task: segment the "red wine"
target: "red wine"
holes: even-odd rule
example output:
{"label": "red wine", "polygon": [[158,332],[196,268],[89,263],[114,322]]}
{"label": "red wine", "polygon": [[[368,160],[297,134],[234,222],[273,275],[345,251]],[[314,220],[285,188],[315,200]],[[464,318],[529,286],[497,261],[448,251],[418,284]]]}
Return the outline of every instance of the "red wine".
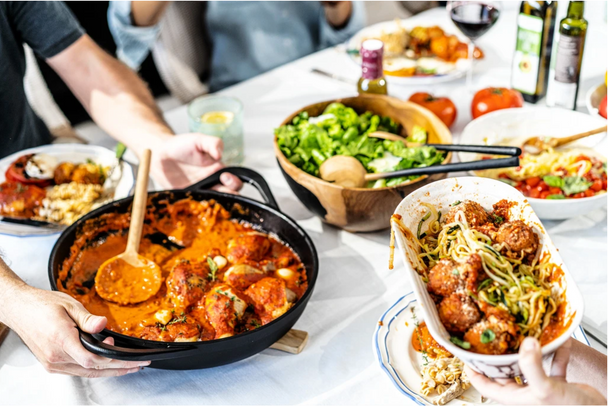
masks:
{"label": "red wine", "polygon": [[500,11],[493,6],[481,3],[465,3],[452,8],[451,13],[451,18],[452,20],[462,32],[465,35],[472,40],[474,40],[480,37],[484,34],[492,27],[499,17]]}

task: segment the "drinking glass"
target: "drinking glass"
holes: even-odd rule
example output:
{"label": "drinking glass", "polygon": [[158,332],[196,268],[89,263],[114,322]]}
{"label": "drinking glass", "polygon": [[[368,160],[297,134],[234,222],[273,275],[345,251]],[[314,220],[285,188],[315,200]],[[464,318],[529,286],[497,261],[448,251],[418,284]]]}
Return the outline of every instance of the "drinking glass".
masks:
{"label": "drinking glass", "polygon": [[474,57],[475,41],[487,32],[496,22],[500,14],[500,2],[496,1],[449,1],[447,5],[447,9],[450,14],[451,19],[464,35],[469,38],[468,49],[469,68],[467,72],[467,76],[466,85],[469,92],[473,92],[473,71]]}
{"label": "drinking glass", "polygon": [[194,100],[188,105],[189,127],[190,131],[217,137],[223,140],[224,147],[223,151],[222,162],[227,165],[240,165],[244,158],[243,143],[243,105],[238,99],[226,96],[202,96]]}

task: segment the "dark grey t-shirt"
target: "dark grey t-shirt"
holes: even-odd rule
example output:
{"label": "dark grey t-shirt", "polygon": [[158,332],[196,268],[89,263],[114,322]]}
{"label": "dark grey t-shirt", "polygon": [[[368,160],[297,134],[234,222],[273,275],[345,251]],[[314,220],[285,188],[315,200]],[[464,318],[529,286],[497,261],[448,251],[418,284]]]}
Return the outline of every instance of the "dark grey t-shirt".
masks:
{"label": "dark grey t-shirt", "polygon": [[82,36],[84,32],[68,8],[61,2],[22,2],[0,1],[0,158],[20,150],[48,143],[51,141],[50,133],[42,121],[33,111],[27,100],[23,84],[26,67],[23,43],[27,44],[39,55],[44,58],[49,58],[64,50]]}

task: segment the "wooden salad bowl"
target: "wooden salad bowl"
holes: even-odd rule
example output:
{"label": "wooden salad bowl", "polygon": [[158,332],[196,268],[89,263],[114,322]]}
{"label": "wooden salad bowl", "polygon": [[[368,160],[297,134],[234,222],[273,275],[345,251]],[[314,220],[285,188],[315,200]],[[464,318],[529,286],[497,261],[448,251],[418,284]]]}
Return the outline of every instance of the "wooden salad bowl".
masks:
{"label": "wooden salad bowl", "polygon": [[[429,183],[445,178],[447,174],[425,175],[397,186],[378,188],[348,188],[328,182],[307,173],[290,162],[280,150],[275,135],[274,143],[275,153],[283,175],[294,193],[305,206],[325,222],[352,232],[370,232],[388,228],[391,216],[402,199],[415,190]],[[295,112],[285,119],[281,125],[290,124],[295,116],[305,111],[312,117],[319,116],[330,103],[338,102],[352,108],[359,114],[370,111],[381,116],[387,116],[402,125],[402,136],[410,135],[415,124],[427,129],[429,143],[452,144],[452,135],[444,123],[428,110],[416,104],[387,96],[367,95],[356,96],[316,103],[305,107]],[[448,152],[442,164],[450,163],[452,155]]]}

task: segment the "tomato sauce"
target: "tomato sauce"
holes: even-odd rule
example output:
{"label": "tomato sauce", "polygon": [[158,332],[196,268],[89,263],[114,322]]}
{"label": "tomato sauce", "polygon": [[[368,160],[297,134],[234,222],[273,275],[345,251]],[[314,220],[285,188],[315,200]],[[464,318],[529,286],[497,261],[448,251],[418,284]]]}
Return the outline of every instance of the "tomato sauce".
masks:
{"label": "tomato sauce", "polygon": [[[57,281],[58,288],[81,302],[90,313],[107,317],[107,328],[122,334],[150,339],[150,331],[157,331],[159,340],[167,340],[166,333],[179,328],[198,331],[200,335],[199,340],[215,339],[213,329],[205,312],[205,301],[214,295],[230,305],[231,315],[238,311],[239,318],[230,325],[235,334],[259,327],[263,318],[255,313],[256,305],[247,295],[226,283],[225,274],[236,264],[246,263],[260,269],[264,277],[280,280],[276,285],[291,290],[299,300],[307,288],[305,268],[296,254],[287,246],[273,237],[261,233],[248,224],[231,219],[229,213],[220,205],[212,201],[203,203],[187,199],[170,204],[161,209],[148,206],[139,253],[144,258],[154,261],[161,269],[162,283],[158,293],[147,300],[131,305],[123,305],[102,299],[97,293],[93,281],[99,268],[106,260],[123,252],[126,247],[130,214],[106,214],[86,222],[79,231],[68,258],[62,263]],[[236,239],[251,234],[260,235],[269,242],[264,251],[259,251],[259,257],[230,261],[230,250]],[[171,240],[186,247],[182,249],[173,249],[167,246],[153,243],[147,236],[161,230]],[[207,259],[219,256],[227,258],[227,264],[212,272]],[[157,311],[165,311],[171,314],[170,322],[159,323]],[[178,266],[189,266],[189,274],[182,278],[175,275]],[[242,298],[247,310],[236,309],[235,297]],[[282,277],[278,271],[287,269],[293,272],[287,277]],[[217,295],[216,288],[227,287],[220,292],[228,296]],[[274,294],[262,300],[273,302]],[[180,337],[178,332],[170,338]],[[170,286],[169,281],[180,286]],[[228,288],[232,294],[224,293]]]}
{"label": "tomato sauce", "polygon": [[438,358],[447,358],[452,357],[451,353],[449,352],[437,342],[431,335],[425,322],[421,322],[416,328],[412,336],[412,347],[418,352],[424,352],[429,357],[433,359]]}

